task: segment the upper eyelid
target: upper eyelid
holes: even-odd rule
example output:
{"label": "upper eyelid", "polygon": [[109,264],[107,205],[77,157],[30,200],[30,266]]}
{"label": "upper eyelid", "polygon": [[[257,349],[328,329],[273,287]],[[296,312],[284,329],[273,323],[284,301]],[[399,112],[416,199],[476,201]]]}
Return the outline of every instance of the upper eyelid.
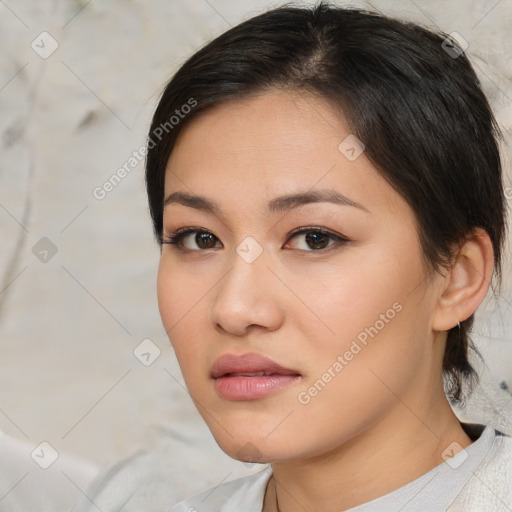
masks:
{"label": "upper eyelid", "polygon": [[297,228],[291,231],[287,234],[288,237],[292,235],[309,231],[319,231],[323,233],[328,234],[334,237],[344,238],[348,238],[343,235],[327,228],[326,228],[319,226],[305,226],[303,227]]}
{"label": "upper eyelid", "polygon": [[[333,236],[337,236],[342,238],[346,238],[345,236],[327,228],[319,226],[311,225],[294,229],[287,234],[288,237],[299,233],[310,231],[319,231]],[[200,232],[204,233],[208,233],[213,235],[220,240],[214,232],[209,229],[191,226],[177,229],[170,235],[161,234],[162,236],[167,238],[181,234],[188,234]]]}
{"label": "upper eyelid", "polygon": [[161,238],[163,240],[175,238],[181,235],[183,237],[190,235],[194,233],[206,233],[211,234],[220,241],[220,238],[216,235],[210,230],[204,228],[192,227],[188,227],[180,228],[170,233],[171,234],[162,233]]}

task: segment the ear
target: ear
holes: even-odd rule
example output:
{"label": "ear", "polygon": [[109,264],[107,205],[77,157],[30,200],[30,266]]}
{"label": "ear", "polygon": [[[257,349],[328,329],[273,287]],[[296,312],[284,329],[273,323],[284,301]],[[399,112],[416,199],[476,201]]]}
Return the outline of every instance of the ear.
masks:
{"label": "ear", "polygon": [[494,253],[492,243],[487,232],[480,228],[476,228],[456,253],[451,267],[444,279],[444,286],[442,287],[433,321],[433,329],[437,331],[446,331],[452,328],[472,315],[484,299],[490,285],[494,267]]}

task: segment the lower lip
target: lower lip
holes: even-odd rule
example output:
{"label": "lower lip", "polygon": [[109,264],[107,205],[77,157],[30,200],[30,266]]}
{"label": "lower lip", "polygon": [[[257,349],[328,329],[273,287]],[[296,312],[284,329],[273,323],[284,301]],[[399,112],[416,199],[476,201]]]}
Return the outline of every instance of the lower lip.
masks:
{"label": "lower lip", "polygon": [[230,400],[239,401],[260,399],[289,386],[302,378],[298,375],[282,375],[276,374],[274,375],[249,377],[245,376],[228,376],[216,378],[215,383],[217,391],[221,397]]}

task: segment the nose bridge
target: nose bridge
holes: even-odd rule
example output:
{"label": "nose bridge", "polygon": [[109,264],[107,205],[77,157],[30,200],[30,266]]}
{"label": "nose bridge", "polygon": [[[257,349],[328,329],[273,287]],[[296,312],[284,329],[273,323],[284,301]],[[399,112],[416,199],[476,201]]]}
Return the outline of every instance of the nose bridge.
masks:
{"label": "nose bridge", "polygon": [[237,244],[229,255],[229,260],[230,270],[224,281],[224,286],[231,287],[235,287],[244,286],[244,283],[249,283],[253,280],[257,281],[262,278],[262,275],[269,272],[266,266],[267,263],[268,251],[264,251],[263,245],[258,242],[253,236],[246,236],[241,242]]}
{"label": "nose bridge", "polygon": [[237,246],[236,250],[230,259],[230,270],[221,284],[221,294],[229,299],[237,299],[244,298],[243,302],[253,302],[254,298],[249,295],[260,294],[260,286],[265,287],[265,283],[269,277],[264,274],[270,274],[266,264],[266,258],[263,252],[263,248],[258,244],[259,248],[251,241],[245,240]]}
{"label": "nose bridge", "polygon": [[227,331],[240,334],[250,325],[260,325],[272,329],[276,329],[281,320],[281,313],[279,301],[275,295],[276,289],[269,280],[274,277],[267,267],[268,262],[262,246],[251,237],[247,237],[237,247],[230,260],[231,266],[229,271],[219,285],[212,309],[213,322],[221,326]]}

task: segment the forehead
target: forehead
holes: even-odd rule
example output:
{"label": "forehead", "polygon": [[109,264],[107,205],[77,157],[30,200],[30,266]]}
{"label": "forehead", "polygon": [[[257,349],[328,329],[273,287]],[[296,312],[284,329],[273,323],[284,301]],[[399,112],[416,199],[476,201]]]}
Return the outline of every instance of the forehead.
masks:
{"label": "forehead", "polygon": [[246,169],[257,166],[261,163],[280,165],[283,169],[290,168],[307,155],[308,163],[318,155],[316,148],[329,149],[331,161],[337,156],[340,134],[345,132],[338,116],[333,115],[319,99],[309,95],[280,91],[275,91],[240,100],[235,100],[216,106],[194,119],[182,132],[178,138],[169,162],[171,169],[182,164],[192,167],[196,164],[205,165],[205,160],[210,160],[212,165],[228,161],[239,169]]}
{"label": "forehead", "polygon": [[[333,188],[359,202],[371,192],[377,201],[386,203],[395,198],[396,193],[380,175],[363,153],[357,158],[347,158],[345,140],[355,141],[341,114],[325,101],[311,94],[285,91],[272,91],[241,100],[234,100],[214,107],[190,122],[179,135],[168,163],[165,184],[165,196],[177,191],[218,198],[221,203],[258,206],[275,196],[318,188]],[[355,147],[357,153],[363,148]]]}

